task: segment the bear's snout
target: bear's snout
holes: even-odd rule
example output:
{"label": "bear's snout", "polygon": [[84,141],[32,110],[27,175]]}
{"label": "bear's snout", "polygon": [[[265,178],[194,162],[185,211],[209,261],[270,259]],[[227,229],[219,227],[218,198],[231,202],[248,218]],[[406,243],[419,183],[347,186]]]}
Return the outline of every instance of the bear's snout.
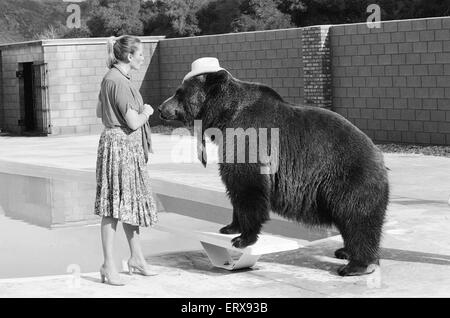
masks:
{"label": "bear's snout", "polygon": [[173,97],[172,97],[164,101],[158,108],[159,113],[160,111],[160,118],[164,120],[180,120],[180,114],[181,110],[179,104],[175,101]]}

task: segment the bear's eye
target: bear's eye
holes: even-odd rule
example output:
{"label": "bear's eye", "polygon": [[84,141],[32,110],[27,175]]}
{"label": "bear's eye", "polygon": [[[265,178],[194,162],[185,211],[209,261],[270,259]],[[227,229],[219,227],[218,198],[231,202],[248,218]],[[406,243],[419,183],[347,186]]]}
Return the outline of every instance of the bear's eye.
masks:
{"label": "bear's eye", "polygon": [[179,88],[176,92],[176,94],[175,94],[178,99],[182,99],[184,96],[184,91],[180,89]]}

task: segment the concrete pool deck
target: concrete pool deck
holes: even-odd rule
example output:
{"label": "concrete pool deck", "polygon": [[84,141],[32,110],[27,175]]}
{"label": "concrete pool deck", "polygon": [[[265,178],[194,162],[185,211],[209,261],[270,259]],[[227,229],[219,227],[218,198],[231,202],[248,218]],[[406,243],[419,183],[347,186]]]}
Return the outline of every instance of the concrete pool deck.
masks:
{"label": "concrete pool deck", "polygon": [[[36,263],[48,264],[48,272],[37,272],[25,277],[6,273],[17,269],[0,267],[6,274],[0,273],[0,297],[298,297],[450,297],[450,208],[446,202],[450,193],[450,158],[403,154],[385,154],[386,165],[390,168],[391,200],[382,245],[381,267],[374,275],[342,278],[336,274],[336,269],[345,262],[333,258],[333,251],[341,246],[340,236],[335,236],[311,242],[307,247],[292,251],[266,255],[261,258],[253,269],[233,272],[212,267],[198,242],[159,231],[143,230],[143,245],[147,260],[160,273],[156,277],[124,276],[128,282],[127,286],[117,287],[101,284],[95,268],[91,267],[92,258],[101,263],[101,250],[98,225],[93,224],[74,228],[46,229],[11,219],[3,215],[0,206],[0,255],[18,267],[26,267]],[[16,168],[45,174],[46,169],[67,169],[81,175],[95,171],[95,158],[98,135],[56,137],[0,137],[0,172],[11,172]],[[213,201],[222,205],[228,205],[215,163],[211,163],[206,169],[195,161],[196,153],[189,154],[190,141],[173,139],[169,136],[155,134],[153,139],[156,152],[151,157],[149,167],[152,179],[160,181],[162,185],[174,184],[180,187],[172,189],[180,195],[193,196],[207,203]],[[169,213],[161,213],[161,222],[176,224],[182,222],[194,229],[217,230],[223,222],[212,222]],[[118,242],[118,263],[126,256],[126,243],[121,236]],[[50,260],[56,249],[67,266],[51,268],[58,262]],[[69,264],[78,264],[82,274],[65,274]],[[34,254],[22,253],[31,244],[35,244]],[[180,163],[181,158],[192,157],[192,163]],[[71,235],[76,231],[82,238],[81,242]],[[81,253],[71,253],[65,249],[78,249]],[[204,193],[214,193],[213,197],[203,198]],[[32,242],[24,242],[22,238],[29,238]]]}

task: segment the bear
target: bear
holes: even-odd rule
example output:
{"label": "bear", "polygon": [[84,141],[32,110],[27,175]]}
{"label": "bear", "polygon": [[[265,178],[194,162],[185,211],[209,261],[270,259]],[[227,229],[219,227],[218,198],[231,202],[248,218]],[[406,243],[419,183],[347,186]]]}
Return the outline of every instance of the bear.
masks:
{"label": "bear", "polygon": [[[209,128],[216,128],[226,134],[228,128],[254,128],[279,129],[278,156],[278,165],[275,173],[261,173],[261,166],[267,164],[258,158],[258,162],[219,162],[219,173],[233,207],[233,216],[230,224],[220,229],[221,234],[241,234],[231,240],[234,247],[243,248],[256,242],[262,226],[269,218],[269,210],[289,220],[312,226],[335,227],[341,234],[344,246],[334,252],[337,258],[348,259],[348,263],[338,268],[338,274],[344,276],[371,274],[379,264],[379,248],[386,211],[389,200],[389,181],[382,153],[369,137],[344,117],[330,110],[301,104],[296,105],[286,102],[275,90],[264,84],[238,80],[225,69],[194,76],[184,81],[174,94],[158,107],[161,119],[169,121],[180,121],[187,126],[191,126],[195,120],[201,120],[202,127],[201,142],[199,146],[199,158],[206,167],[204,132]],[[210,137],[213,142],[218,143],[214,135]]]}

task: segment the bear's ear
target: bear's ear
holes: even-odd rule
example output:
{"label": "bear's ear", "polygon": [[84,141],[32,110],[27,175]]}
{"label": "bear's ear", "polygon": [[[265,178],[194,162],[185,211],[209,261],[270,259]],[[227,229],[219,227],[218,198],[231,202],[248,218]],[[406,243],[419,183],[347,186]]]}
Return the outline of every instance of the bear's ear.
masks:
{"label": "bear's ear", "polygon": [[210,73],[206,74],[205,85],[206,87],[210,87],[215,85],[220,84],[227,81],[229,77],[230,74],[225,70],[221,70],[219,71],[214,73]]}

